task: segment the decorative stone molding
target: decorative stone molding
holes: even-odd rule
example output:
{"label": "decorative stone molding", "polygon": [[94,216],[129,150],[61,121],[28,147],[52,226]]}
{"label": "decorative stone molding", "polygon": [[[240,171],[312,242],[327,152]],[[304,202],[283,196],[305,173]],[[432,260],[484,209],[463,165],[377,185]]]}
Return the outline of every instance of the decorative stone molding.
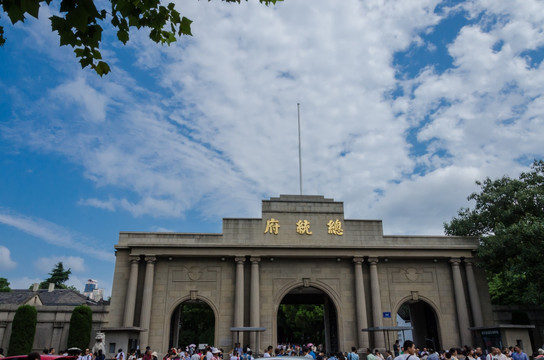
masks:
{"label": "decorative stone molding", "polygon": [[362,264],[364,262],[364,258],[362,257],[354,257],[353,260],[354,263],[357,264]]}
{"label": "decorative stone molding", "polygon": [[379,261],[380,260],[376,257],[370,257],[369,256],[368,261],[371,265],[376,265]]}
{"label": "decorative stone molding", "polygon": [[461,259],[459,258],[452,258],[448,261],[453,265],[451,266],[459,266],[460,262],[461,264]]}
{"label": "decorative stone molding", "polygon": [[153,263],[157,261],[157,257],[155,256],[146,256],[145,259],[146,262],[149,263]]}
{"label": "decorative stone molding", "polygon": [[243,264],[246,260],[246,258],[244,257],[235,257],[234,259],[237,264]]}
{"label": "decorative stone molding", "polygon": [[198,290],[190,290],[190,299],[192,300],[196,300],[198,295]]}

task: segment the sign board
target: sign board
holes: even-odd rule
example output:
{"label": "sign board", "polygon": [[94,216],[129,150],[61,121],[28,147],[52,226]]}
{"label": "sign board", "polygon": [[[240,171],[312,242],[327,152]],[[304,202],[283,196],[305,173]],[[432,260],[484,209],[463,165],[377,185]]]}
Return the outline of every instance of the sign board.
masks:
{"label": "sign board", "polygon": [[391,318],[391,312],[383,312],[383,318]]}

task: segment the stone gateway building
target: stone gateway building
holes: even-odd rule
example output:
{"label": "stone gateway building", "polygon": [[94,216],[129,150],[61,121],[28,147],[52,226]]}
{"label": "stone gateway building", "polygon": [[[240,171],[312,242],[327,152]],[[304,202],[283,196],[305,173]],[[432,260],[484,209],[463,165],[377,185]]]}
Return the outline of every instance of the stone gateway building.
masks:
{"label": "stone gateway building", "polygon": [[160,353],[172,346],[178,346],[180,304],[203,301],[214,313],[214,346],[230,350],[237,341],[261,352],[268,345],[278,344],[278,310],[281,303],[311,303],[324,305],[325,318],[324,325],[327,351],[348,351],[353,345],[362,348],[391,348],[398,335],[394,328],[400,318],[411,324],[413,340],[420,346],[430,345],[438,349],[454,346],[483,344],[480,330],[494,324],[487,284],[483,275],[474,265],[478,238],[435,236],[384,236],[381,220],[353,220],[344,218],[343,203],[319,196],[282,195],[262,202],[262,219],[223,219],[223,234],[121,232],[116,247],[116,263],[108,324],[105,330],[110,356],[119,348],[124,349],[149,346]]}

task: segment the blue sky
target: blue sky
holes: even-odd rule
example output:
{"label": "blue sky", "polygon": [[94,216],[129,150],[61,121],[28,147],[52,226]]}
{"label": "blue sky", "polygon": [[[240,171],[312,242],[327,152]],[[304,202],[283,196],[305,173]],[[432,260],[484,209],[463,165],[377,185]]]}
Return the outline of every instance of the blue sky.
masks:
{"label": "blue sky", "polygon": [[442,225],[467,204],[466,197],[477,188],[473,181],[487,177],[516,176],[543,155],[544,121],[544,3],[535,0],[501,1],[363,1],[287,0],[269,8],[254,1],[239,4],[199,1],[176,1],[181,14],[193,20],[193,37],[185,37],[168,48],[150,42],[145,31],[133,31],[126,47],[115,40],[115,32],[106,27],[101,52],[113,71],[103,78],[81,69],[70,48],[58,46],[58,36],[51,32],[47,18],[58,10],[41,7],[40,17],[12,26],[1,12],[7,42],[0,52],[0,276],[8,278],[14,288],[25,288],[44,279],[58,260],[73,270],[70,283],[81,289],[87,278],[97,279],[108,295],[111,291],[114,262],[113,248],[121,231],[221,232],[222,217],[260,217],[261,200],[274,196],[298,193],[297,102],[301,107],[304,194],[321,194],[344,202],[348,219],[383,219],[385,234],[443,234]]}

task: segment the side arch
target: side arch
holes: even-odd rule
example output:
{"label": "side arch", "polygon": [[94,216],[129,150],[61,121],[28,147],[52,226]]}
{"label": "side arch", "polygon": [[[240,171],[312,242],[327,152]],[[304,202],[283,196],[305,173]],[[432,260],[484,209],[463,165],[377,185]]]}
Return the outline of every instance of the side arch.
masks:
{"label": "side arch", "polygon": [[[443,321],[440,309],[435,302],[431,299],[423,295],[419,295],[417,300],[415,302],[421,301],[427,305],[432,309],[434,317],[436,324],[437,335],[439,344],[443,347],[442,327]],[[398,300],[394,307],[394,324],[398,326],[397,319],[397,315],[402,305],[406,303],[414,302],[413,295],[408,295]]]}
{"label": "side arch", "polygon": [[213,312],[214,316],[214,338],[216,342],[219,336],[218,329],[218,323],[219,313],[217,308],[213,302],[209,298],[199,295],[195,297],[191,297],[191,295],[186,295],[186,296],[176,299],[170,306],[167,310],[167,316],[164,317],[164,321],[163,326],[165,336],[163,336],[162,349],[169,349],[171,319],[174,313],[179,306],[185,302],[190,301],[198,300],[203,302],[211,308]]}

